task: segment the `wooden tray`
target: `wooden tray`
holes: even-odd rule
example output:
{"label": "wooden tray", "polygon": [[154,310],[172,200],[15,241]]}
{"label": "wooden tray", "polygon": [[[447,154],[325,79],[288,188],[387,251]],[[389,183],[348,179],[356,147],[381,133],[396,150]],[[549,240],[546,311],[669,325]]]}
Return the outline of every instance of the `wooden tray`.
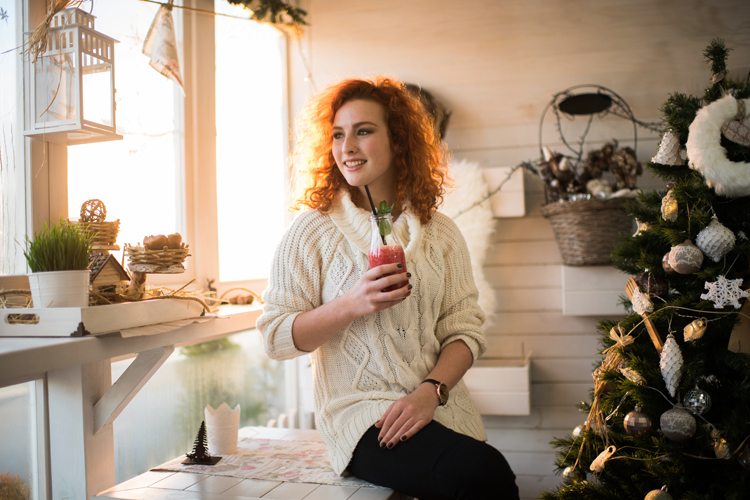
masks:
{"label": "wooden tray", "polygon": [[[203,308],[197,301],[174,299],[154,299],[142,301],[78,308],[0,308],[0,337],[60,337],[107,334],[130,328],[200,317],[203,313]],[[26,322],[32,320],[33,324]]]}

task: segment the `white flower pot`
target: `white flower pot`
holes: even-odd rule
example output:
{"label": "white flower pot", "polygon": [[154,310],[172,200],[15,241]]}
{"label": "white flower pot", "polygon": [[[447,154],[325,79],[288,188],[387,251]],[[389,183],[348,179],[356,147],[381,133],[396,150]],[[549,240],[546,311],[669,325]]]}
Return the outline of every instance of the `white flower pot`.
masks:
{"label": "white flower pot", "polygon": [[67,307],[87,307],[89,300],[89,282],[90,270],[57,271],[32,273],[28,276],[34,308]]}

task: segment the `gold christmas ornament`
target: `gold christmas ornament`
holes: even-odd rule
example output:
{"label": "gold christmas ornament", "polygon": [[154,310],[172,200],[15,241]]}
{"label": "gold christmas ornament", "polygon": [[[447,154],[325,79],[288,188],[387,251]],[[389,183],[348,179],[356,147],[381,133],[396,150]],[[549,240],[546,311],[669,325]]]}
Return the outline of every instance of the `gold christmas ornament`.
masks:
{"label": "gold christmas ornament", "polygon": [[707,318],[699,318],[686,325],[683,330],[684,338],[685,342],[691,342],[700,339],[704,334],[706,330],[707,326]]}
{"label": "gold christmas ornament", "polygon": [[665,272],[669,274],[674,274],[675,270],[669,265],[669,252],[668,252],[663,256],[662,261],[662,267]]}
{"label": "gold christmas ornament", "polygon": [[635,237],[640,235],[646,231],[650,229],[650,225],[648,223],[639,221],[636,217],[635,221],[636,225],[636,230],[632,236]]}
{"label": "gold christmas ornament", "polygon": [[643,500],[672,500],[672,496],[666,491],[666,486],[665,486],[658,490],[653,490],[647,493]]}
{"label": "gold christmas ornament", "polygon": [[668,130],[662,137],[657,153],[652,157],[651,162],[668,166],[683,166],[685,162],[681,155],[681,146],[678,135],[672,130]]}
{"label": "gold christmas ornament", "polygon": [[729,229],[718,221],[717,217],[714,216],[708,226],[699,232],[696,238],[696,245],[700,250],[715,262],[719,262],[726,254],[734,248],[736,239],[734,233]]}
{"label": "gold christmas ornament", "polygon": [[683,364],[683,358],[679,346],[676,341],[673,334],[669,332],[660,355],[660,362],[659,364],[661,373],[668,391],[672,397],[675,397],[678,385],[682,374]]}
{"label": "gold christmas ornament", "polygon": [[710,433],[715,454],[717,458],[722,459],[727,459],[731,458],[731,451],[728,444],[727,440],[723,437],[717,429],[713,428]]}
{"label": "gold christmas ornament", "polygon": [[690,274],[694,273],[700,269],[703,262],[703,254],[700,249],[693,244],[690,240],[685,240],[684,242],[671,248],[668,259],[669,266],[675,271],[680,274]]}
{"label": "gold christmas ornament", "polygon": [[679,210],[678,203],[676,198],[672,189],[669,189],[661,201],[661,214],[662,218],[666,221],[673,222],[677,219]]}

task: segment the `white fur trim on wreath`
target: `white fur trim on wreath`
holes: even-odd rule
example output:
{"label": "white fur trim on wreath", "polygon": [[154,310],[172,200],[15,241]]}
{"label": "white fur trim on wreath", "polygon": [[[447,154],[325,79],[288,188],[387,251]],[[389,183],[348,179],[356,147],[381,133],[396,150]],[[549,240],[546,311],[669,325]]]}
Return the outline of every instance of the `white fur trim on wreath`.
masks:
{"label": "white fur trim on wreath", "polygon": [[[686,146],[690,167],[700,172],[710,187],[714,188],[717,194],[732,198],[750,195],[750,162],[732,162],[727,158],[725,149],[720,146],[721,128],[726,122],[735,118],[738,111],[738,100],[731,95],[727,95],[705,106],[699,110],[689,128],[689,133]],[[750,109],[750,99],[744,99],[746,109]]]}

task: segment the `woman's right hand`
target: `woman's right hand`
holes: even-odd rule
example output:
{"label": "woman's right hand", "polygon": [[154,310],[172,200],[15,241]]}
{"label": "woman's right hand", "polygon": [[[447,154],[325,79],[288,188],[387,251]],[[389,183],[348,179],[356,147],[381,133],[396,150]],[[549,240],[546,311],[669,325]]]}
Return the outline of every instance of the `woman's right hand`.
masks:
{"label": "woman's right hand", "polygon": [[[393,263],[378,266],[366,271],[355,285],[343,297],[347,302],[351,314],[357,318],[384,310],[402,301],[410,295],[412,287],[408,280],[412,275],[406,272],[401,264]],[[390,291],[384,291],[391,286],[399,287]]]}

